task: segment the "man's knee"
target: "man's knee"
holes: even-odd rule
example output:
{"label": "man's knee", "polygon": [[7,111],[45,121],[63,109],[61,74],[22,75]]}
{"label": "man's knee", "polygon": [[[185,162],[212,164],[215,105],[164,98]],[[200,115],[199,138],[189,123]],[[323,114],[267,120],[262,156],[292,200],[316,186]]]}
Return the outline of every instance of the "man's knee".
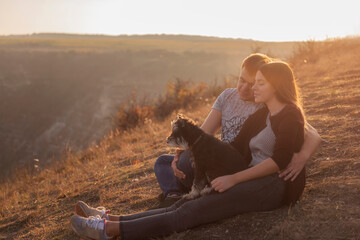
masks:
{"label": "man's knee", "polygon": [[159,170],[164,165],[171,165],[172,159],[173,161],[173,156],[169,155],[160,155],[162,156],[158,157],[156,161],[155,160],[154,169],[155,171]]}
{"label": "man's knee", "polygon": [[189,192],[193,183],[194,175],[194,169],[193,169],[191,157],[190,150],[186,150],[180,155],[178,164],[177,165],[178,169],[183,172],[186,176],[185,179],[183,179],[177,178],[177,180],[183,188],[184,193],[185,192]]}
{"label": "man's knee", "polygon": [[178,169],[186,173],[192,172],[193,166],[192,168],[191,155],[190,150],[186,150],[180,154],[178,163],[177,164]]}

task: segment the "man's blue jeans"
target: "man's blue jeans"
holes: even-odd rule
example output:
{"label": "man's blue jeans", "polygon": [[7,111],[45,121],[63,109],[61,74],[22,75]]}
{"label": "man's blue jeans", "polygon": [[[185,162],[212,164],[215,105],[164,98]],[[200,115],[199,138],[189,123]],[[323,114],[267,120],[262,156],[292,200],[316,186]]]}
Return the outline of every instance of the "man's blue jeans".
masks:
{"label": "man's blue jeans", "polygon": [[190,191],[191,187],[193,183],[194,175],[194,170],[191,163],[190,155],[190,151],[186,150],[180,154],[178,163],[177,164],[178,169],[182,171],[187,177],[184,179],[177,178],[174,174],[171,164],[174,158],[174,155],[161,155],[156,161],[154,167],[155,174],[157,178],[160,187],[165,197],[170,194],[174,194],[181,195]]}

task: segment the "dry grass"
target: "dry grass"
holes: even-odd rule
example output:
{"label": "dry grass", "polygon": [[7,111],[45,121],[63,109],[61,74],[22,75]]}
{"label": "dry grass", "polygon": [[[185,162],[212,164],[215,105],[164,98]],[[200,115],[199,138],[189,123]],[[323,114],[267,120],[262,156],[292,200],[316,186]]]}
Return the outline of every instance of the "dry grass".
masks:
{"label": "dry grass", "polygon": [[[123,104],[119,109],[113,121],[117,129],[122,130],[129,130],[137,126],[141,126],[150,119],[158,120],[162,120],[167,117],[172,113],[180,109],[186,109],[191,105],[193,108],[205,102],[213,101],[221,92],[224,86],[228,85],[229,79],[224,79],[223,86],[214,85],[208,86],[203,83],[196,84],[190,80],[186,81],[178,78],[176,81],[169,81],[165,90],[165,94],[152,101],[148,99],[138,100],[134,91],[132,97],[127,104]],[[232,77],[231,82],[235,82],[236,78]]]}
{"label": "dry grass", "polygon": [[[300,52],[292,61],[303,95],[308,121],[318,130],[324,141],[320,150],[309,163],[307,184],[303,197],[297,205],[290,209],[285,207],[271,212],[242,214],[236,217],[169,236],[168,239],[360,239],[360,163],[359,159],[360,151],[360,111],[358,106],[360,102],[360,55],[353,54],[360,51],[360,39],[344,39],[316,46],[316,57],[312,56],[315,61],[304,61]],[[106,137],[99,145],[90,148],[81,154],[69,154],[68,158],[56,166],[42,171],[34,177],[22,173],[12,182],[5,183],[0,186],[0,239],[77,239],[70,229],[69,222],[75,202],[81,199],[93,205],[104,205],[113,210],[114,214],[126,214],[145,210],[156,203],[156,197],[159,191],[153,171],[153,165],[158,155],[173,151],[166,145],[164,140],[170,130],[170,121],[173,115],[159,123],[148,122],[140,128],[120,134],[115,132]],[[186,114],[200,122],[204,119],[211,105],[208,104],[200,108],[187,110]]]}

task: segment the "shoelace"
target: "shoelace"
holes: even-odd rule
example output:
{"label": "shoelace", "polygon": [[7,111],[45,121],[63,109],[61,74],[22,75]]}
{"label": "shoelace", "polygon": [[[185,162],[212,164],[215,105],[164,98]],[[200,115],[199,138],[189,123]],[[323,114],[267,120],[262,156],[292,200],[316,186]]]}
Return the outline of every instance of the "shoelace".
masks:
{"label": "shoelace", "polygon": [[101,212],[101,216],[99,217],[103,217],[104,215],[109,213],[111,211],[109,210],[108,210],[104,207],[102,206],[100,206],[95,209],[100,212]]}
{"label": "shoelace", "polygon": [[104,228],[104,220],[103,222],[101,218],[98,214],[97,216],[89,216],[87,220],[85,221],[85,225],[86,225],[91,228],[94,228],[96,230],[103,230]]}

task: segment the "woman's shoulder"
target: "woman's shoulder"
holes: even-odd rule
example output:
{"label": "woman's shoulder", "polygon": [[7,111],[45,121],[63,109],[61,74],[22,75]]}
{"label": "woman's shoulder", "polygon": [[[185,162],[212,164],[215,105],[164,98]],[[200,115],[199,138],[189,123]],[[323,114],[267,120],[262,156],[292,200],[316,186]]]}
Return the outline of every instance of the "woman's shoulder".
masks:
{"label": "woman's shoulder", "polygon": [[284,116],[285,114],[289,116],[290,115],[301,118],[303,118],[302,112],[300,108],[296,105],[294,104],[287,104],[284,108],[282,112],[283,112]]}
{"label": "woman's shoulder", "polygon": [[258,111],[254,111],[256,112],[249,117],[255,118],[254,117],[256,118],[261,116],[262,117],[267,116],[269,112],[268,108],[264,105],[259,106],[259,109],[256,110]]}
{"label": "woman's shoulder", "polygon": [[297,105],[293,104],[287,104],[279,113],[271,117],[270,119],[275,122],[288,120],[295,121],[299,122],[303,124],[304,122],[304,118],[301,110]]}
{"label": "woman's shoulder", "polygon": [[269,112],[268,108],[265,106],[263,106],[259,108],[259,109],[249,116],[247,120],[246,119],[247,124],[256,125],[260,123],[258,122],[263,122],[265,123],[266,118]]}

